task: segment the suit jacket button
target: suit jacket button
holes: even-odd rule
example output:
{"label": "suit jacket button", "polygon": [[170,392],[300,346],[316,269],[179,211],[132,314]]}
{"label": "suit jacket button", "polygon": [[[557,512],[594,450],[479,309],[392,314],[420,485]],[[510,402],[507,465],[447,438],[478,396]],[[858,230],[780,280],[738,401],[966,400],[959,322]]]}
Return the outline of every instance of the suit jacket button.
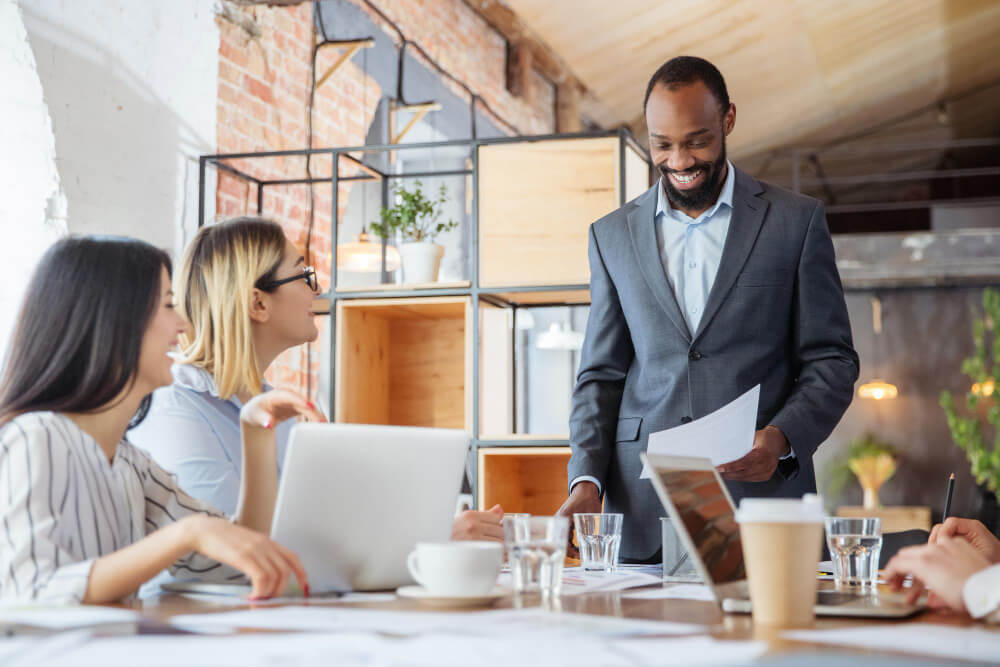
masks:
{"label": "suit jacket button", "polygon": [[681,422],[682,424],[686,424],[692,421],[692,418],[688,416],[685,416],[681,418]]}
{"label": "suit jacket button", "polygon": [[702,359],[702,354],[696,350],[693,350],[689,352],[689,359],[693,361],[697,361],[701,359]]}

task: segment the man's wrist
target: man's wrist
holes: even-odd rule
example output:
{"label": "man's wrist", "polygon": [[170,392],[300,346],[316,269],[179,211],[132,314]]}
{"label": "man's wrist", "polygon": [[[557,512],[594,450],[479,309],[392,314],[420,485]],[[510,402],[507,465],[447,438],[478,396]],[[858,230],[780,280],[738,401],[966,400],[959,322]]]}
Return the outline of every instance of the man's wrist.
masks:
{"label": "man's wrist", "polygon": [[594,498],[600,498],[600,489],[595,483],[589,480],[579,480],[572,486],[571,495],[577,495],[590,496]]}
{"label": "man's wrist", "polygon": [[780,459],[785,457],[792,453],[789,441],[779,427],[772,425],[767,425],[764,430],[772,433],[773,437],[766,439],[770,449],[775,456]]}

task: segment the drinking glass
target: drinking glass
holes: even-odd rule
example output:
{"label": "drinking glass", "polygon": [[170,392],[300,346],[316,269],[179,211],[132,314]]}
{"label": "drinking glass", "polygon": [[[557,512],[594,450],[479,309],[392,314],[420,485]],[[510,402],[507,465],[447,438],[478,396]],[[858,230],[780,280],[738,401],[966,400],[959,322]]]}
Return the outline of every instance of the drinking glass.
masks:
{"label": "drinking glass", "polygon": [[[506,530],[506,525],[516,519],[532,516],[528,513],[505,513],[501,521],[502,527]],[[503,568],[510,568],[509,553],[505,546]]]}
{"label": "drinking glass", "polygon": [[574,526],[583,570],[613,572],[617,564],[621,541],[623,514],[617,513],[574,513]]}
{"label": "drinking glass", "polygon": [[664,579],[675,581],[700,581],[701,578],[684,545],[673,525],[671,517],[660,517],[661,529],[662,561]]}
{"label": "drinking glass", "polygon": [[830,517],[826,519],[827,542],[831,557],[835,581],[838,588],[848,587],[861,590],[874,589],[877,582],[879,559],[882,544],[881,523],[880,518],[852,518]]}
{"label": "drinking glass", "polygon": [[505,543],[509,556],[513,584],[515,592],[538,591],[545,597],[560,595],[563,565],[569,532],[569,519],[564,516],[528,516],[514,518],[504,523]]}

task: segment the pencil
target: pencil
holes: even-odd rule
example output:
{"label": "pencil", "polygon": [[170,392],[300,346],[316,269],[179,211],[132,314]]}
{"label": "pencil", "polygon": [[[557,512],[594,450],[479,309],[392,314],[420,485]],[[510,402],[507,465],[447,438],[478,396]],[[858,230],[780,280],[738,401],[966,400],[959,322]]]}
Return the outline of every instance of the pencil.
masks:
{"label": "pencil", "polygon": [[948,518],[950,511],[955,482],[955,474],[951,472],[948,483],[942,519],[942,523]]}

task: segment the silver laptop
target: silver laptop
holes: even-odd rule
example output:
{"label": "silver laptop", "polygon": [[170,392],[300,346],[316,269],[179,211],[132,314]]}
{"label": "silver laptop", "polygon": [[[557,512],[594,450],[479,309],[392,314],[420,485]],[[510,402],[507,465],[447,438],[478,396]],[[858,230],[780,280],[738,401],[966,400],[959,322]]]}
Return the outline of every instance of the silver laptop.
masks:
{"label": "silver laptop", "polygon": [[[448,541],[471,438],[462,430],[367,425],[302,423],[293,427],[285,459],[270,537],[297,553],[308,575],[311,591],[321,594],[359,590],[390,590],[412,582],[405,560],[418,541]],[[192,582],[171,582],[161,587],[170,592],[245,595],[250,587]]]}
{"label": "silver laptop", "polygon": [[[709,459],[668,456],[642,453],[642,460],[652,472],[651,481],[694,565],[725,612],[749,613],[751,609],[739,530],[735,518],[735,506],[726,486]],[[870,596],[831,590],[822,590],[817,593],[816,615],[901,618],[920,612],[925,607],[903,603],[902,596]]]}

